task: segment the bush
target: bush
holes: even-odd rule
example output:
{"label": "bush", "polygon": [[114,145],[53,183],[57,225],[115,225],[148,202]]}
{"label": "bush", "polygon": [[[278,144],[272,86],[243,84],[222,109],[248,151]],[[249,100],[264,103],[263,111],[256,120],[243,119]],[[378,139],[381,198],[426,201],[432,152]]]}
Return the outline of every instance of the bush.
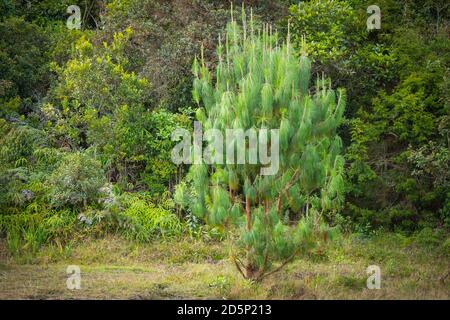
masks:
{"label": "bush", "polygon": [[[345,113],[349,120],[341,135],[346,146],[347,174],[347,201],[355,221],[365,220],[375,227],[383,225],[393,229],[399,228],[410,231],[420,229],[419,223],[447,224],[446,195],[449,189],[448,174],[449,150],[448,91],[448,24],[436,22],[434,11],[444,4],[417,3],[411,7],[409,1],[379,0],[378,5],[382,11],[382,30],[366,31],[367,6],[373,3],[363,0],[310,0],[290,7],[289,16],[293,45],[298,54],[306,52],[313,61],[313,72],[324,73],[333,79],[333,85],[346,88],[348,95],[348,106]],[[442,22],[448,18],[448,10],[442,10]],[[357,207],[362,210],[352,210]]]}
{"label": "bush", "polygon": [[44,93],[49,80],[48,77],[48,59],[47,52],[50,47],[49,37],[37,26],[33,23],[29,23],[20,18],[12,17],[6,19],[0,23],[0,102],[4,99],[15,98],[18,94],[23,98],[34,98]]}
{"label": "bush", "polygon": [[69,146],[75,150],[94,146],[110,181],[115,182],[124,190],[149,188],[153,193],[162,193],[176,172],[176,168],[170,161],[170,151],[173,145],[169,135],[175,128],[190,120],[185,115],[173,114],[163,109],[153,110],[154,103],[148,96],[150,85],[147,79],[132,71],[126,53],[133,37],[132,29],[128,28],[123,32],[116,33],[112,42],[99,46],[85,36],[75,41],[72,58],[63,66],[54,65],[59,81],[50,94],[51,100],[40,108],[42,120],[46,121],[47,132],[61,145]]}
{"label": "bush", "polygon": [[126,238],[141,241],[148,241],[156,237],[170,237],[180,235],[184,228],[183,224],[176,215],[169,210],[160,206],[155,206],[145,195],[131,195],[127,194],[123,196],[121,201],[125,208],[123,215],[127,218],[128,224],[123,227],[123,234]]}
{"label": "bush", "polygon": [[27,125],[17,125],[0,118],[0,209],[2,214],[19,213],[28,206],[33,205],[36,207],[45,203],[46,199],[44,199],[47,193],[46,187],[43,183],[48,176],[54,169],[60,159],[60,152],[56,149],[48,148],[48,141],[42,131],[38,130]]}
{"label": "bush", "polygon": [[427,247],[435,247],[445,242],[444,241],[442,232],[439,232],[439,230],[434,230],[428,227],[427,227],[418,232],[414,235],[414,239],[416,243],[422,246]]}
{"label": "bush", "polygon": [[101,193],[100,189],[106,182],[100,162],[90,156],[86,153],[78,152],[77,153],[67,154],[60,163],[59,167],[52,174],[49,179],[50,186],[50,196],[51,202],[54,207],[61,207],[68,206],[74,208],[85,208],[89,204],[95,204],[100,197]]}
{"label": "bush", "polygon": [[8,251],[13,255],[17,255],[24,256],[24,253],[30,253],[33,257],[43,245],[55,240],[59,244],[66,242],[71,232],[75,231],[76,221],[76,215],[69,210],[63,210],[61,211],[42,211],[38,213],[33,213],[27,212],[19,214],[4,215],[0,215],[0,234],[6,235],[6,243]]}

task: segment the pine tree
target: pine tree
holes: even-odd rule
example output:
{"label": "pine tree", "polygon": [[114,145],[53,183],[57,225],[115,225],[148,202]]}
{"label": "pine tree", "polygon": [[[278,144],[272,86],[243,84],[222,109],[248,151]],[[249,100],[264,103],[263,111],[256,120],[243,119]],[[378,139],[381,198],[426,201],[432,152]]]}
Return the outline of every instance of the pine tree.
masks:
{"label": "pine tree", "polygon": [[[193,97],[200,107],[195,115],[205,129],[241,128],[245,130],[252,128],[279,129],[279,169],[276,175],[261,175],[261,164],[192,164],[188,177],[192,180],[192,189],[189,193],[185,184],[179,185],[174,199],[188,207],[196,216],[204,219],[206,223],[225,227],[238,226],[240,238],[237,242],[245,256],[234,255],[235,264],[245,278],[258,280],[282,267],[300,251],[314,244],[318,238],[328,238],[331,230],[322,222],[321,215],[337,209],[342,201],[343,185],[343,157],[339,155],[342,143],[335,131],[341,122],[345,103],[345,94],[340,90],[337,98],[326,79],[317,79],[315,87],[309,89],[310,77],[310,60],[303,54],[296,58],[290,43],[290,33],[283,42],[269,24],[256,29],[252,14],[248,24],[244,7],[242,13],[242,26],[238,25],[232,14],[224,39],[219,38],[217,50],[218,60],[214,77],[206,65],[203,55],[193,63],[194,82]],[[271,264],[275,261],[281,261],[281,265],[276,268]]]}

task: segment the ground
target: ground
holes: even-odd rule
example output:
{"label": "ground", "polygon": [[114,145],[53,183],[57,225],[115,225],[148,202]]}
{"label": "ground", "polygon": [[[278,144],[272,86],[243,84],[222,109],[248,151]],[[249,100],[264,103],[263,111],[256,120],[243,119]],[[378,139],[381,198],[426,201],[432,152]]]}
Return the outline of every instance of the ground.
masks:
{"label": "ground", "polygon": [[[14,257],[6,253],[4,240],[0,245],[0,299],[212,299],[446,299],[450,299],[450,257],[447,247],[431,247],[417,244],[409,238],[394,234],[388,234],[367,239],[354,236],[343,237],[333,245],[299,257],[283,270],[268,277],[260,283],[252,283],[243,279],[229,259],[226,242],[207,242],[189,239],[159,241],[149,244],[138,244],[115,237],[94,240],[88,239],[64,247],[55,245],[43,248],[37,255]],[[368,290],[366,286],[367,276],[366,270],[369,265],[378,265],[381,270],[381,289]],[[81,290],[67,290],[66,280],[70,276],[66,272],[68,265],[79,265],[81,272]]]}

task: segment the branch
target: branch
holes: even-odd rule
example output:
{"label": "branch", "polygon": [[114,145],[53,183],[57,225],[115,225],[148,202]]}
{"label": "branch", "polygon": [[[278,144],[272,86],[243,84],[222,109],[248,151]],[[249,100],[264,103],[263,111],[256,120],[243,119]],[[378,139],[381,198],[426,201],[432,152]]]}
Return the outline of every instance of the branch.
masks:
{"label": "branch", "polygon": [[298,248],[297,250],[295,250],[293,254],[278,267],[275,269],[265,274],[262,273],[258,278],[257,280],[260,281],[266,277],[274,273],[279,271],[289,263],[297,254],[299,250]]}
{"label": "branch", "polygon": [[242,263],[238,258],[235,257],[234,256],[233,261],[235,264],[239,272],[244,278],[245,280],[246,278],[246,277],[242,270],[240,265],[239,264],[240,262],[242,266]]}
{"label": "branch", "polygon": [[296,177],[299,171],[299,169],[297,168],[294,173],[290,180],[284,189],[279,192],[279,196],[277,200],[277,210],[279,215],[281,215],[281,202],[283,193],[287,193],[288,190],[294,185],[296,181]]}

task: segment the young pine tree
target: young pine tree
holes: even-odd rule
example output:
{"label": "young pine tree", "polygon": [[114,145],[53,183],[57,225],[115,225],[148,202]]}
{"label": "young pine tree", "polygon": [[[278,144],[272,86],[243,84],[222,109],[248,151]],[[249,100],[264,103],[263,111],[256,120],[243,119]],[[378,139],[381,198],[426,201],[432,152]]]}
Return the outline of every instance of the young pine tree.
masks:
{"label": "young pine tree", "polygon": [[[179,185],[175,194],[176,201],[189,208],[191,212],[209,224],[227,227],[238,226],[229,230],[239,230],[237,244],[240,249],[233,257],[236,266],[245,278],[259,280],[265,276],[280,269],[299,252],[323,239],[328,238],[332,231],[322,221],[321,214],[336,210],[342,201],[343,185],[342,177],[344,161],[340,155],[341,141],[335,131],[341,122],[345,103],[344,94],[339,92],[337,100],[335,92],[327,87],[325,79],[317,80],[315,87],[309,90],[310,76],[310,62],[305,55],[296,58],[288,38],[283,43],[268,24],[257,30],[251,18],[248,24],[243,10],[241,27],[232,16],[223,40],[219,39],[217,53],[219,60],[213,77],[202,56],[200,60],[195,59],[193,69],[195,75],[193,95],[199,106],[197,117],[204,130],[217,129],[225,134],[225,129],[279,129],[279,166],[279,170],[274,175],[261,175],[262,164],[248,164],[248,153],[246,164],[193,164],[188,177],[192,182],[191,190],[184,184]],[[272,265],[275,261],[282,262],[277,268]]]}

